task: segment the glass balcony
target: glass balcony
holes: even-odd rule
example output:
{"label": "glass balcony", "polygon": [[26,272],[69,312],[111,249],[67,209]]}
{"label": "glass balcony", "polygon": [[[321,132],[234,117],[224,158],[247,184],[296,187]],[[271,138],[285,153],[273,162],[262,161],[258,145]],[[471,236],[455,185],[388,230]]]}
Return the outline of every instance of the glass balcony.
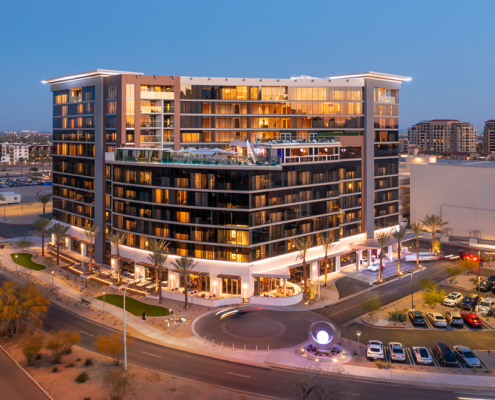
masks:
{"label": "glass balcony", "polygon": [[140,142],[143,143],[157,143],[162,141],[161,136],[151,135],[141,135],[140,138]]}
{"label": "glass balcony", "polygon": [[163,113],[169,114],[170,113],[174,113],[174,107],[172,106],[170,107],[164,107]]}
{"label": "glass balcony", "polygon": [[396,99],[395,97],[387,96],[378,96],[378,102],[392,103],[394,104],[396,103]]}
{"label": "glass balcony", "polygon": [[170,100],[174,100],[174,92],[158,92],[144,91],[140,91],[141,99],[159,99]]}
{"label": "glass balcony", "polygon": [[157,114],[161,113],[161,107],[157,106],[142,106],[140,107],[141,113],[148,114]]}
{"label": "glass balcony", "polygon": [[145,121],[140,121],[140,127],[153,128],[160,128],[162,125],[163,124],[159,121],[151,121],[147,120]]}

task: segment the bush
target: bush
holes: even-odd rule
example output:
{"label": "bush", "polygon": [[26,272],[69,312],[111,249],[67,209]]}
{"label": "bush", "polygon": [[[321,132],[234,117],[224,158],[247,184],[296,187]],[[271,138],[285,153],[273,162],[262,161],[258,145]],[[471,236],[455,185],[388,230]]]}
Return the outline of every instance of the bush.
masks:
{"label": "bush", "polygon": [[390,369],[391,365],[391,364],[383,360],[376,360],[375,363],[378,369]]}
{"label": "bush", "polygon": [[428,289],[423,293],[423,299],[425,303],[433,309],[435,309],[436,305],[442,303],[444,298],[445,298],[446,294],[444,290],[440,290],[436,287],[432,287],[434,288]]}
{"label": "bush", "polygon": [[52,332],[52,336],[49,341],[47,345],[47,349],[51,351],[54,362],[56,364],[60,363],[62,359],[63,355],[70,354],[72,351],[72,346],[78,343],[80,339],[80,333],[75,331],[68,331],[63,329],[57,332]]}
{"label": "bush", "polygon": [[72,352],[72,347],[67,347],[63,350],[62,354],[65,355],[70,355]]}
{"label": "bush", "polygon": [[56,367],[53,367],[52,371],[53,373],[57,373],[59,371],[58,367],[54,366]]}
{"label": "bush", "polygon": [[89,376],[85,373],[82,373],[74,380],[78,383],[85,383],[87,381],[88,377]]}
{"label": "bush", "polygon": [[382,305],[382,301],[377,297],[369,297],[363,304],[363,306],[366,312],[369,316],[369,317],[373,319],[373,318],[377,312],[381,309]]}
{"label": "bush", "polygon": [[84,365],[85,366],[92,366],[94,364],[92,358],[86,358]]}
{"label": "bush", "polygon": [[389,319],[395,322],[405,322],[407,319],[407,309],[405,308],[400,310],[396,309],[394,311],[390,312],[389,313]]}
{"label": "bush", "polygon": [[28,366],[31,366],[37,358],[41,349],[43,348],[43,337],[36,335],[34,336],[29,336],[21,338],[19,342],[22,351],[26,358]]}
{"label": "bush", "polygon": [[74,366],[74,364],[72,363],[68,363],[70,364],[65,365],[65,368],[73,368]]}
{"label": "bush", "polygon": [[42,359],[42,354],[40,353],[38,353],[35,359],[35,360],[39,360]]}

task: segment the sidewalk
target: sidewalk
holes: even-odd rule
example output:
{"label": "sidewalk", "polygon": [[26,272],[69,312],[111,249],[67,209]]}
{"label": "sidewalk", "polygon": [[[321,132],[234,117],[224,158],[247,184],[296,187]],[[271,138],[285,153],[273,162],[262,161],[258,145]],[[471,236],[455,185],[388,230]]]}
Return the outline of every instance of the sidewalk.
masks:
{"label": "sidewalk", "polygon": [[[261,366],[268,366],[293,370],[315,363],[302,357],[301,352],[302,344],[295,347],[272,351],[245,351],[241,349],[222,348],[219,344],[213,344],[202,340],[196,337],[180,338],[174,337],[164,332],[151,327],[139,318],[127,312],[126,317],[127,326],[132,328],[151,339],[169,347],[197,354],[235,362]],[[412,370],[379,370],[373,366],[367,367],[357,365],[345,364],[353,359],[347,351],[345,359],[338,363],[318,363],[325,372],[358,376],[365,379],[376,379],[397,380],[411,384],[426,383],[441,385],[450,385],[458,387],[459,379],[457,374],[416,372]],[[490,376],[463,376],[464,387],[471,386],[495,388],[495,379]],[[80,292],[58,281],[57,289],[67,296],[78,301],[80,297]],[[123,310],[106,302],[105,308],[106,314],[111,314],[118,318],[122,318]],[[15,261],[3,254],[0,258],[4,266],[11,270],[15,270]],[[50,275],[34,270],[31,274],[51,286]],[[103,302],[95,299],[92,306],[101,309],[103,308]],[[193,332],[195,323],[199,318],[193,321]],[[349,273],[343,270],[342,274]],[[305,305],[304,310],[309,310]],[[318,303],[320,307],[324,303]]]}

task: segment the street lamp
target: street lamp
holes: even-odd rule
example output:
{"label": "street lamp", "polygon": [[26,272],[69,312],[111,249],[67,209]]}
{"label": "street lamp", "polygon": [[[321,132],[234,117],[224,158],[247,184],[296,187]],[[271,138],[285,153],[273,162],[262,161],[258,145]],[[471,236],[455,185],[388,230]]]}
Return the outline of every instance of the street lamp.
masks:
{"label": "street lamp", "polygon": [[127,372],[127,359],[126,338],[126,332],[125,311],[125,299],[126,291],[129,285],[130,284],[143,279],[143,276],[140,276],[134,279],[130,280],[129,280],[124,290],[123,303],[123,314],[124,334],[124,355],[125,369]]}
{"label": "street lamp", "polygon": [[53,292],[54,284],[54,272],[56,271],[52,270],[51,272],[52,276],[52,290]]}
{"label": "street lamp", "polygon": [[18,254],[15,255],[16,263],[16,273],[17,271],[17,262]]}
{"label": "street lamp", "polygon": [[481,259],[481,251],[478,251],[478,291],[480,295],[481,293],[480,277]]}
{"label": "street lamp", "polygon": [[102,293],[103,293],[103,314],[105,314],[105,295],[106,291],[104,289]]}
{"label": "street lamp", "polygon": [[356,331],[356,333],[358,337],[358,361],[360,361],[360,337],[362,333],[361,331]]}

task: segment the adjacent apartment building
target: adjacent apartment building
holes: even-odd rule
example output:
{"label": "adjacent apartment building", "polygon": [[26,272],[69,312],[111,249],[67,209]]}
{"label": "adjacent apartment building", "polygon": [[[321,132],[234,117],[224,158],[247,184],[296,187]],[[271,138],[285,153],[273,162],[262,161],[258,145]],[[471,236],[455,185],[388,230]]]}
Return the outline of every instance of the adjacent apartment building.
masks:
{"label": "adjacent apartment building", "polygon": [[[181,277],[169,266],[170,260],[186,255],[196,259],[195,276],[201,289],[216,295],[238,296],[262,305],[264,289],[301,282],[302,262],[295,248],[295,239],[310,236],[313,244],[306,257],[309,277],[319,276],[324,252],[317,242],[317,235],[331,234],[335,243],[330,253],[330,271],[339,270],[341,265],[357,263],[368,256],[352,245],[374,237],[375,230],[397,225],[399,213],[398,176],[398,112],[401,83],[411,78],[372,72],[318,78],[303,76],[281,79],[227,78],[147,75],[131,72],[97,70],[45,80],[53,93],[53,218],[70,226],[71,240],[84,246],[83,228],[94,224],[102,229],[95,243],[96,261],[112,264],[112,250],[104,232],[116,231],[127,232],[127,242],[119,252],[147,276],[153,274],[153,266],[147,263],[149,238],[159,238],[169,242],[168,288],[179,287]],[[301,300],[293,296],[282,300],[286,305]]]}
{"label": "adjacent apartment building", "polygon": [[21,161],[19,160],[26,161],[29,159],[29,145],[25,143],[1,143],[0,146],[1,157],[1,161],[5,163],[15,163]]}
{"label": "adjacent apartment building", "polygon": [[461,122],[457,120],[443,119],[435,119],[437,120],[423,121],[415,125],[408,129],[408,139],[409,145],[413,144],[418,146],[420,151],[451,152],[476,152],[476,129],[472,124]]}
{"label": "adjacent apartment building", "polygon": [[495,153],[495,120],[489,120],[485,122],[483,134],[483,151],[489,153]]}

